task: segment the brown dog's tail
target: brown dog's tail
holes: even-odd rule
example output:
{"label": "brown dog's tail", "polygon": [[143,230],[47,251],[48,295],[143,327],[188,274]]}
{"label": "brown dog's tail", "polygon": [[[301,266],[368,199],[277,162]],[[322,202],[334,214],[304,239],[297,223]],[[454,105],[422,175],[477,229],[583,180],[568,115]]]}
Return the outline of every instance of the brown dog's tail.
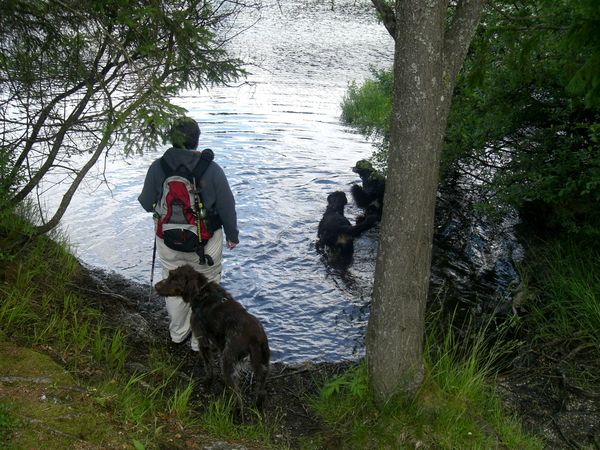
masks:
{"label": "brown dog's tail", "polygon": [[253,341],[250,346],[250,358],[256,381],[255,400],[257,408],[261,410],[267,394],[266,389],[266,381],[269,371],[270,351],[267,340],[265,335],[265,339],[260,341],[256,340]]}

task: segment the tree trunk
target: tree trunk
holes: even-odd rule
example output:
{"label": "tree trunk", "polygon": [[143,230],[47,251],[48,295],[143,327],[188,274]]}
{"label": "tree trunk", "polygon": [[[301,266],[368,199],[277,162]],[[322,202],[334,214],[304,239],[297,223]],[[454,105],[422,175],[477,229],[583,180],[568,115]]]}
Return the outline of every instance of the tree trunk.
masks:
{"label": "tree trunk", "polygon": [[446,31],[448,5],[447,1],[423,0],[396,0],[396,41],[394,67],[395,81],[387,180],[371,311],[367,335],[367,357],[371,387],[379,401],[385,401],[398,391],[414,393],[423,380],[424,370],[423,355],[424,317],[429,285],[434,222],[434,214],[441,152],[451,96],[457,74],[477,24],[483,1],[459,2],[451,24]]}

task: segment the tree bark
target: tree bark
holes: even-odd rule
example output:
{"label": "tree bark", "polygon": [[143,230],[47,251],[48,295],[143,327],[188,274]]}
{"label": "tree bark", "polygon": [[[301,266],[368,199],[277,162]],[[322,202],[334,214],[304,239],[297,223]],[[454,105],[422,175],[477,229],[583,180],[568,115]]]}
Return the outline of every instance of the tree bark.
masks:
{"label": "tree bark", "polygon": [[462,1],[456,6],[455,15],[446,33],[446,23],[449,10],[448,1],[430,0],[396,0],[396,40],[394,66],[395,81],[387,180],[371,311],[367,334],[367,359],[371,386],[377,399],[384,402],[397,392],[414,393],[421,383],[424,375],[423,348],[425,309],[429,285],[435,207],[441,152],[451,97],[457,73],[460,68],[478,22],[484,0]]}

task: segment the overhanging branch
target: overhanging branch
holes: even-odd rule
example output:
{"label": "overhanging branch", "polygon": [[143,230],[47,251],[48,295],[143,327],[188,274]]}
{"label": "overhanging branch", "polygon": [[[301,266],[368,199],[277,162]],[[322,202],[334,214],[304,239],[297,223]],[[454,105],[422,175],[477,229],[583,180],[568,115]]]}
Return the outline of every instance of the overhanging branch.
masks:
{"label": "overhanging branch", "polygon": [[382,21],[385,27],[395,41],[396,35],[396,19],[394,9],[388,4],[383,0],[371,0],[375,8],[379,14]]}
{"label": "overhanging branch", "polygon": [[456,11],[448,27],[445,35],[444,50],[445,71],[449,80],[452,80],[452,86],[464,61],[469,47],[480,20],[481,14],[486,0],[459,0],[456,7]]}

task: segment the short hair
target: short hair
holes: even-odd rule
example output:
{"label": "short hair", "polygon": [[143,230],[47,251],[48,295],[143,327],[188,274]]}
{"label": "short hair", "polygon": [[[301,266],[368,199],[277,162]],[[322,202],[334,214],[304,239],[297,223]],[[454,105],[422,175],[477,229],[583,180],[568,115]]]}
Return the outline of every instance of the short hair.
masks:
{"label": "short hair", "polygon": [[196,121],[189,117],[183,117],[176,120],[173,125],[170,132],[171,142],[174,148],[196,149],[198,146],[200,133],[200,129]]}

